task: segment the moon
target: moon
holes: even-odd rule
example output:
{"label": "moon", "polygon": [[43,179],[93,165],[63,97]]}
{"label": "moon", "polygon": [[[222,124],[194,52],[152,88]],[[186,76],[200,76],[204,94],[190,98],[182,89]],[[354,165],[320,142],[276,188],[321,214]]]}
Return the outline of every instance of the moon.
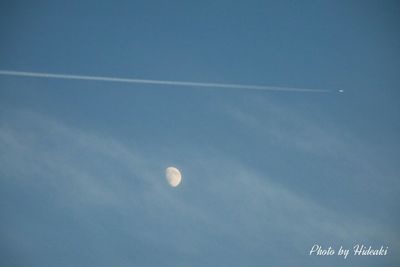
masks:
{"label": "moon", "polygon": [[181,183],[182,177],[181,173],[180,172],[177,168],[173,167],[168,167],[167,169],[166,167],[165,173],[166,179],[168,183],[171,187],[176,187]]}

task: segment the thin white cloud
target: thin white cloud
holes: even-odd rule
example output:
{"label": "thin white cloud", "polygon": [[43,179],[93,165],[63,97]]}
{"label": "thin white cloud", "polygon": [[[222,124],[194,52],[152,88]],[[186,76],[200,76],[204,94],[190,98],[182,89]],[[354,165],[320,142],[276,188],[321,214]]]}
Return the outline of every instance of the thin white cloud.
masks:
{"label": "thin white cloud", "polygon": [[303,152],[326,161],[336,162],[342,166],[356,171],[348,175],[352,179],[360,183],[364,183],[366,177],[369,177],[368,182],[368,186],[373,187],[375,192],[382,194],[389,192],[394,193],[400,190],[400,185],[397,178],[396,171],[391,171],[391,168],[385,168],[380,166],[388,166],[387,160],[390,156],[385,157],[382,153],[380,147],[362,139],[361,136],[351,132],[346,129],[338,127],[328,122],[329,118],[322,124],[303,114],[300,108],[295,109],[291,107],[277,104],[271,101],[261,103],[255,99],[254,104],[256,112],[250,112],[241,110],[235,107],[229,107],[225,109],[226,114],[244,126],[243,128],[255,135],[262,136],[268,141],[265,143]]}
{"label": "thin white cloud", "polygon": [[[262,255],[268,247],[274,253],[274,243],[279,242],[303,254],[314,241],[327,240],[350,242],[354,240],[391,240],[395,243],[399,241],[390,237],[390,231],[370,231],[377,226],[362,224],[353,218],[347,219],[276,183],[265,174],[261,174],[233,160],[217,151],[213,151],[214,159],[209,157],[207,147],[202,151],[193,152],[193,157],[186,161],[183,184],[177,191],[172,191],[164,180],[161,163],[158,156],[145,156],[140,153],[140,148],[129,147],[110,137],[105,137],[100,134],[76,129],[39,114],[27,111],[10,111],[0,125],[0,149],[5,152],[0,161],[0,166],[5,184],[9,181],[27,185],[40,183],[48,190],[54,190],[55,201],[79,217],[80,223],[88,224],[92,227],[101,227],[94,219],[99,212],[121,217],[117,227],[127,235],[150,245],[169,248],[194,257],[212,248],[227,253],[231,245],[250,255],[254,253]],[[210,243],[210,239],[217,240]]]}

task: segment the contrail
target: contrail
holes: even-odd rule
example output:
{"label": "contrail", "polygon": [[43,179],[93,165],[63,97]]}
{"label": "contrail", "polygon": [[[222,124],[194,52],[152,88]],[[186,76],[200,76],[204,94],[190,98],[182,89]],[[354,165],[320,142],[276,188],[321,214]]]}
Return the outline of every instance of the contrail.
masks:
{"label": "contrail", "polygon": [[302,88],[284,87],[270,86],[256,85],[236,84],[214,83],[191,82],[181,81],[162,80],[144,79],[119,78],[117,77],[95,76],[77,75],[61,74],[51,73],[29,72],[20,71],[4,70],[0,70],[0,75],[13,76],[33,77],[38,78],[63,79],[76,80],[80,80],[99,81],[120,83],[143,84],[168,85],[194,87],[220,88],[231,89],[253,90],[276,91],[298,92],[321,93],[325,93],[332,92],[331,90]]}

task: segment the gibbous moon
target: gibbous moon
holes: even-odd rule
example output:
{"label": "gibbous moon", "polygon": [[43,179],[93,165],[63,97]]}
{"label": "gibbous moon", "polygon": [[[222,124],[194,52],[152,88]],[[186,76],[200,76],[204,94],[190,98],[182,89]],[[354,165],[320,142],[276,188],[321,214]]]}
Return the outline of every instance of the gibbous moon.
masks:
{"label": "gibbous moon", "polygon": [[176,187],[180,184],[182,177],[181,173],[180,172],[177,168],[173,167],[168,167],[167,169],[166,167],[165,173],[166,179],[170,186],[175,187]]}

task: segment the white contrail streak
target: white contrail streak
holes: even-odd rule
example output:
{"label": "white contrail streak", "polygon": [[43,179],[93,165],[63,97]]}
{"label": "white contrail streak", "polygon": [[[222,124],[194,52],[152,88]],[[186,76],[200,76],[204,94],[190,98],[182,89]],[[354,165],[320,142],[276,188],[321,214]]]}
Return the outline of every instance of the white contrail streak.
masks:
{"label": "white contrail streak", "polygon": [[270,86],[256,85],[236,84],[214,83],[191,82],[181,81],[158,80],[146,79],[141,79],[119,78],[115,77],[95,76],[77,75],[61,74],[49,73],[29,72],[6,70],[0,70],[0,75],[13,76],[33,77],[38,78],[64,79],[75,80],[79,80],[100,81],[121,83],[142,84],[167,85],[182,86],[196,87],[219,88],[231,89],[254,90],[277,91],[300,92],[320,93],[324,93],[331,92],[331,90],[302,88],[282,87]]}

